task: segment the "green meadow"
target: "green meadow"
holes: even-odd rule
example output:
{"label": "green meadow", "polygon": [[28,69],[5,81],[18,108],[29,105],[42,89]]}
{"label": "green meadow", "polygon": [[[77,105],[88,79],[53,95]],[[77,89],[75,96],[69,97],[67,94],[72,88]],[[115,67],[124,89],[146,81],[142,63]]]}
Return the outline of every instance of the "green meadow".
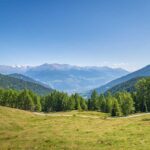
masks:
{"label": "green meadow", "polygon": [[130,118],[110,118],[107,114],[98,112],[86,111],[88,112],[81,112],[75,111],[67,112],[51,113],[46,115],[44,114],[37,114],[30,112],[0,106],[0,150],[35,150],[33,149],[42,150],[129,150],[150,150],[150,115],[146,114],[141,116],[137,116]]}

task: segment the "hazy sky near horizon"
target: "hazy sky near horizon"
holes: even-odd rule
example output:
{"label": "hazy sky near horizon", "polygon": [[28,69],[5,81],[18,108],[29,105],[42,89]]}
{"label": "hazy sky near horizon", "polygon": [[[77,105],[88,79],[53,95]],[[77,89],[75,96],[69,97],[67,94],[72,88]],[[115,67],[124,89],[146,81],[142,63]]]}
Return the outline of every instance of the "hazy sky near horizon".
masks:
{"label": "hazy sky near horizon", "polygon": [[44,63],[62,63],[83,66],[104,66],[121,67],[130,70],[134,70],[144,66],[150,64],[150,0],[0,0],[0,65],[38,65]]}

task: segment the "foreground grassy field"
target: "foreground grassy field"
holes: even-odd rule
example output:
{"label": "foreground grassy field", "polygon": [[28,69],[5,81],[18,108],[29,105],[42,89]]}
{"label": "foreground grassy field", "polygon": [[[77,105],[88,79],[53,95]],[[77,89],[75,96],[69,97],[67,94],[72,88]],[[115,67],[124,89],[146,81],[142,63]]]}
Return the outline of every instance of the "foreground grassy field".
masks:
{"label": "foreground grassy field", "polygon": [[78,150],[129,150],[150,150],[150,115],[146,115],[132,118],[124,118],[108,119],[106,115],[101,113],[95,112],[76,112],[56,113],[52,113],[52,116],[48,116],[35,114],[28,112],[4,107],[0,107],[0,150],[35,150],[33,149],[42,150],[71,150],[69,149]]}

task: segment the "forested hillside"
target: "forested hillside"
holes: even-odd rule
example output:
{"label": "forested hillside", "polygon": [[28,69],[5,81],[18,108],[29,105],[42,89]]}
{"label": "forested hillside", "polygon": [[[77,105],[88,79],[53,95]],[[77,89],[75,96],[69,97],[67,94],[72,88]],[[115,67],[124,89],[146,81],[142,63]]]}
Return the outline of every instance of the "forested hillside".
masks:
{"label": "forested hillside", "polygon": [[19,79],[30,82],[37,83],[37,81],[27,76],[21,74],[15,73],[14,74],[10,74],[7,76]]}
{"label": "forested hillside", "polygon": [[22,90],[27,89],[32,91],[40,95],[45,95],[52,91],[52,89],[50,88],[45,87],[37,83],[30,82],[28,81],[23,81],[25,80],[15,78],[8,75],[4,75],[0,74],[0,88],[9,89]]}
{"label": "forested hillside", "polygon": [[33,79],[34,78],[31,78],[27,76],[21,74],[15,73],[14,74],[10,74],[7,76],[19,79],[26,81],[35,83],[41,85],[45,87],[50,88],[50,86],[48,86],[48,85]]}
{"label": "forested hillside", "polygon": [[118,92],[124,92],[122,91],[126,92],[124,91],[129,92],[135,92],[136,91],[136,87],[135,87],[137,82],[141,79],[145,79],[149,77],[136,77],[138,78],[134,78],[125,82],[124,82],[113,87],[107,91],[106,92],[106,93],[109,92],[113,94],[117,93]]}
{"label": "forested hillside", "polygon": [[[112,81],[100,87],[95,89],[98,93],[104,93],[108,90],[114,87],[115,86],[125,82],[134,78],[143,77],[149,77],[150,75],[150,65],[147,66],[141,69],[127,75]],[[90,95],[92,92],[92,90],[88,92],[87,95]]]}

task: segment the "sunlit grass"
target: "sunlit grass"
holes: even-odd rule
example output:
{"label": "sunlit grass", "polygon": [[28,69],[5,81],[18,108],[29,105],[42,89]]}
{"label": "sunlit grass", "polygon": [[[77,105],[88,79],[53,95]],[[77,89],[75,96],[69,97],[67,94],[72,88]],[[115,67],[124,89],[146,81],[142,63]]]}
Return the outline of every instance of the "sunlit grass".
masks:
{"label": "sunlit grass", "polygon": [[[58,150],[62,149],[67,150],[73,149],[78,150],[112,150],[124,150],[128,149],[135,150],[150,150],[150,115],[126,119],[121,118],[115,119],[107,119],[107,115],[99,112],[76,112],[78,111],[53,113],[54,114],[61,114],[72,115],[67,117],[65,116],[52,116],[42,116],[36,115],[32,113],[14,109],[4,107],[0,107],[0,150],[14,149],[24,149],[36,149],[40,150],[51,149]],[[98,118],[84,118],[80,117],[81,115],[92,116],[98,116]]]}

